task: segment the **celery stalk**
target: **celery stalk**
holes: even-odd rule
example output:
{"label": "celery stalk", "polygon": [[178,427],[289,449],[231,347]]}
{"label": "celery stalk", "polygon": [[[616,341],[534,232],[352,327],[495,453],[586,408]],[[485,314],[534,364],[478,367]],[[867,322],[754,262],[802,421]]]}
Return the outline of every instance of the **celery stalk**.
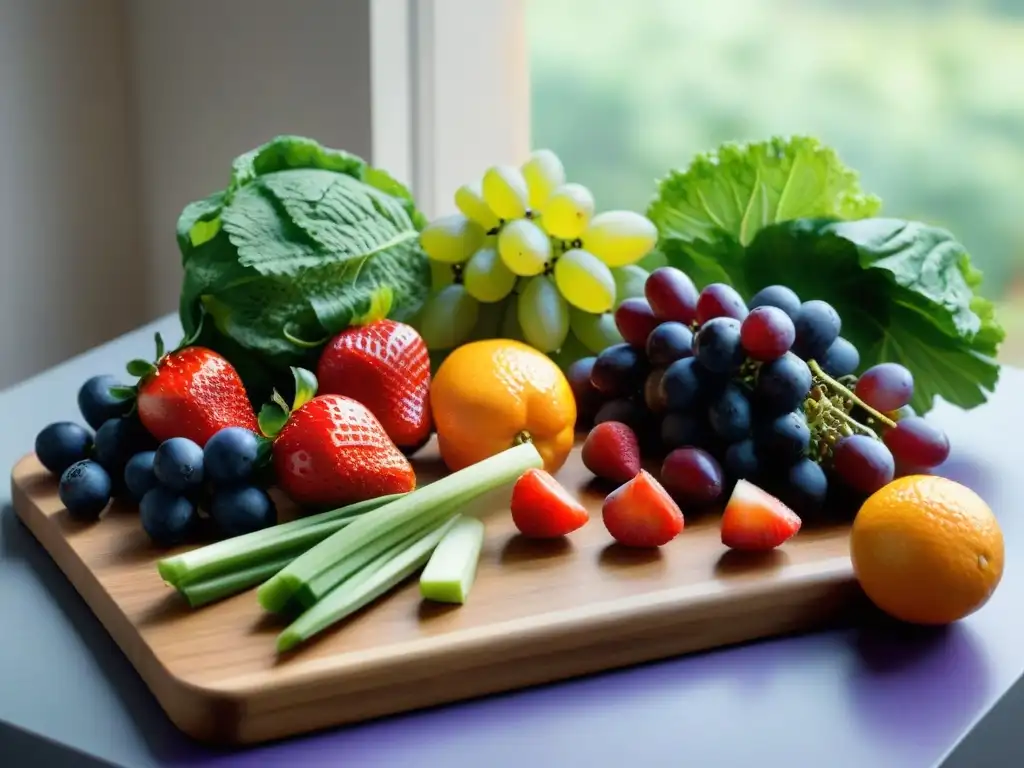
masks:
{"label": "celery stalk", "polygon": [[335,577],[342,571],[332,571],[336,565],[368,545],[376,539],[414,519],[422,517],[425,524],[438,523],[478,496],[513,481],[529,468],[543,466],[543,460],[534,446],[528,441],[438,480],[372,512],[365,514],[348,526],[316,545],[262,585],[257,593],[260,604],[268,611],[281,611],[302,589],[307,600],[311,597],[321,598],[338,585]]}
{"label": "celery stalk", "polygon": [[402,497],[405,494],[393,494],[368,500],[228,539],[158,561],[157,568],[163,580],[179,589],[186,584],[256,566],[266,560],[277,560],[282,553],[289,552],[295,554],[310,548],[351,523],[361,515],[386,505]]}
{"label": "celery stalk", "polygon": [[196,608],[228,597],[258,585],[288,565],[301,551],[291,555],[287,555],[229,572],[185,584],[178,589],[192,606]]}
{"label": "celery stalk", "polygon": [[457,506],[453,504],[438,506],[437,514],[425,515],[414,518],[394,528],[390,529],[303,584],[292,594],[292,601],[305,608],[311,607],[339,584],[385,552],[393,550],[396,546],[427,529],[433,529],[443,520],[456,514]]}
{"label": "celery stalk", "polygon": [[481,520],[470,517],[460,517],[457,523],[449,529],[432,554],[420,577],[419,583],[421,595],[425,598],[439,602],[463,604],[466,599],[474,581],[484,538],[485,526]]}
{"label": "celery stalk", "polygon": [[277,651],[284,653],[335,623],[347,617],[404,581],[426,562],[437,544],[460,518],[456,516],[436,525],[430,526],[415,534],[412,539],[401,543],[381,554],[303,613],[277,637]]}

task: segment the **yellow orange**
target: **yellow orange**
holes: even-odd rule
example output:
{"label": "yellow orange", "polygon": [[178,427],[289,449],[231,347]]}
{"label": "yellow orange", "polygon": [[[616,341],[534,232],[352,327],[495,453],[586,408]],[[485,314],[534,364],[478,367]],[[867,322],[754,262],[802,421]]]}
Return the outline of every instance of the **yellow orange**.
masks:
{"label": "yellow orange", "polygon": [[857,514],[851,530],[851,557],[856,577],[868,597],[882,610],[900,620],[916,624],[941,625],[956,621],[974,612],[987,602],[1001,579],[1004,561],[1004,541],[998,522],[988,505],[974,491],[952,480],[931,475],[912,475],[893,481],[868,498]]}
{"label": "yellow orange", "polygon": [[449,354],[434,376],[431,388],[431,406],[441,455],[448,469],[456,471],[526,440],[532,441],[543,459],[545,469],[553,473],[563,465],[573,446],[576,405],[571,389],[563,373],[550,358],[528,345],[512,340],[492,339],[464,344]]}

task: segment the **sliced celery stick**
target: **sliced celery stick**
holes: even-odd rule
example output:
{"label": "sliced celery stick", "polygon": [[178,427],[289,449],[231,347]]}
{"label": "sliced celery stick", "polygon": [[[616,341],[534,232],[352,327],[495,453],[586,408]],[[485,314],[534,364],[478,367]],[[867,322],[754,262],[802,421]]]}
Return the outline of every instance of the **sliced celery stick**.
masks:
{"label": "sliced celery stick", "polygon": [[293,555],[286,555],[273,560],[267,560],[261,563],[185,584],[179,590],[193,608],[223,599],[261,583],[288,565],[302,551],[298,551]]}
{"label": "sliced celery stick", "polygon": [[281,552],[308,549],[349,524],[363,514],[382,507],[400,498],[405,494],[394,494],[368,500],[228,539],[158,561],[157,568],[162,578],[175,587],[258,564],[265,559],[276,559]]}
{"label": "sliced celery stick", "polygon": [[345,618],[393,588],[410,576],[427,561],[431,553],[453,524],[461,518],[457,516],[438,525],[428,528],[410,540],[382,554],[333,590],[320,601],[303,613],[277,637],[277,649],[279,653],[286,652],[333,624]]}
{"label": "sliced celery stick", "polygon": [[434,528],[443,520],[457,513],[457,505],[439,506],[438,513],[448,510],[447,514],[435,514],[419,516],[383,533],[329,568],[302,585],[292,594],[292,600],[304,608],[312,607],[316,602],[344,580],[384,553],[425,530]]}
{"label": "sliced celery stick", "polygon": [[451,527],[435,549],[421,575],[419,581],[421,594],[424,598],[440,602],[461,604],[465,602],[474,580],[483,543],[485,526],[480,519],[469,517],[460,517],[456,523]]}
{"label": "sliced celery stick", "polygon": [[337,564],[387,532],[421,516],[432,522],[439,522],[473,499],[500,486],[513,481],[529,468],[543,466],[543,460],[532,443],[523,443],[440,479],[385,506],[361,516],[350,525],[316,545],[262,585],[257,593],[260,604],[269,611],[281,611],[304,585],[311,595],[321,598],[336,586],[329,573]]}

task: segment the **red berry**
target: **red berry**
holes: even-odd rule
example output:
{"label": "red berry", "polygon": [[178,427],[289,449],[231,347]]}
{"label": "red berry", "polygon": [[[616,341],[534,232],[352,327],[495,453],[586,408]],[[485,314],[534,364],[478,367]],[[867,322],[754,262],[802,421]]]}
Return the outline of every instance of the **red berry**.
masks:
{"label": "red berry", "polygon": [[520,533],[526,537],[545,539],[564,536],[580,528],[588,522],[589,514],[584,506],[577,500],[551,475],[543,470],[534,468],[526,471],[516,483],[513,489],[510,508],[513,521]]}
{"label": "red berry", "polygon": [[602,510],[603,521],[610,534],[620,544],[631,547],[660,547],[673,539],[684,529],[684,517],[678,506],[654,477],[642,469],[634,478],[618,488],[606,497]]}
{"label": "red berry", "polygon": [[733,549],[756,551],[764,551],[776,548],[797,533],[800,529],[802,521],[792,510],[780,501],[749,481],[740,479],[732,492],[721,521],[721,540],[724,545]]}
{"label": "red berry", "polygon": [[582,448],[582,459],[585,466],[598,477],[621,484],[633,478],[640,470],[640,449],[637,436],[630,427],[623,423],[614,421],[608,421],[597,424],[589,433]]}
{"label": "red berry", "polygon": [[430,378],[430,361],[426,345],[416,330],[409,325],[383,318],[364,326],[351,327],[337,334],[326,346],[321,355],[316,373],[321,394],[337,394],[352,398],[366,406],[380,422],[388,436],[402,449],[411,452],[424,444],[429,437],[432,424],[429,402]]}
{"label": "red berry", "polygon": [[330,508],[390,494],[411,492],[416,486],[415,473],[410,463],[389,438],[378,420],[364,405],[350,398],[336,395],[320,395],[310,400],[291,414],[273,443],[272,454],[276,478],[283,491],[299,505]]}
{"label": "red berry", "polygon": [[176,437],[186,437],[202,447],[215,433],[227,427],[236,426],[259,432],[257,420],[241,379],[233,366],[221,355],[207,348],[193,346],[170,352],[157,361],[154,370],[140,379],[138,387],[137,407],[140,420],[148,432],[160,442]]}

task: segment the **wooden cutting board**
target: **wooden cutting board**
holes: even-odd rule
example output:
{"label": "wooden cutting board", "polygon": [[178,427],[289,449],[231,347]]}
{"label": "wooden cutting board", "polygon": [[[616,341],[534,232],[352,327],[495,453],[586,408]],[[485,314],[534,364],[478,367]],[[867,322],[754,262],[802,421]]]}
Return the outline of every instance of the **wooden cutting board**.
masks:
{"label": "wooden cutting board", "polygon": [[[576,450],[558,477],[590,507],[593,521],[564,541],[534,543],[517,536],[507,511],[509,488],[482,502],[477,511],[487,511],[487,535],[475,585],[467,603],[459,608],[422,602],[414,579],[284,659],[275,657],[274,640],[283,625],[260,609],[252,591],[194,611],[159,578],[153,563],[166,553],[153,548],[140,527],[136,509],[115,505],[94,525],[71,521],[56,495],[57,481],[29,454],[11,473],[15,510],[78,590],[144,679],[174,723],[196,739],[227,744],[251,743],[768,636],[807,630],[851,617],[864,599],[852,578],[846,525],[808,527],[779,550],[755,558],[728,551],[720,544],[717,515],[689,516],[684,534],[659,551],[630,551],[613,544],[600,519],[601,493],[593,487]],[[442,467],[432,444],[415,461],[421,484],[439,476]]]}

